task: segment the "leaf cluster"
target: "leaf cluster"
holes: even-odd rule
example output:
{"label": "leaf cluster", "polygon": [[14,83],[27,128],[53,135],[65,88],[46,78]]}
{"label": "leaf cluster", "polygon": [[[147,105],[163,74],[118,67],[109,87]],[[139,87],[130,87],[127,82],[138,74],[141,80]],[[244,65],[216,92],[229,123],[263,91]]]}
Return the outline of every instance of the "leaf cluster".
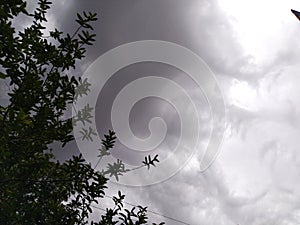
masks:
{"label": "leaf cluster", "polygon": [[[147,207],[143,207],[139,205],[135,207],[135,206],[130,209],[131,210],[124,208],[124,204],[125,195],[122,195],[120,191],[119,191],[117,196],[112,197],[114,204],[114,208],[112,209],[106,209],[106,214],[102,216],[101,217],[101,221],[98,223],[93,223],[93,225],[99,225],[103,224],[110,225],[115,225],[121,222],[122,225],[138,225],[147,224],[148,220],[147,213]],[[162,222],[158,224],[152,222],[152,225],[163,225],[166,223]]]}
{"label": "leaf cluster", "polygon": [[[78,29],[71,35],[54,29],[48,38],[44,37],[47,10],[50,8],[51,2],[44,0],[39,0],[37,7],[33,12],[28,12],[26,0],[2,0],[0,7],[0,77],[4,83],[9,82],[10,91],[8,105],[0,105],[0,183],[0,224],[87,224],[88,214],[92,211],[91,204],[96,202],[104,196],[107,180],[101,173],[94,170],[80,155],[62,163],[55,159],[49,144],[60,141],[63,145],[73,140],[72,131],[72,119],[64,119],[64,113],[68,104],[73,102],[76,87],[80,84],[77,79],[69,74],[71,68],[75,68],[76,61],[82,59],[85,53],[85,45],[91,44],[94,40],[95,34],[88,34],[91,38],[83,40],[78,36],[80,32],[87,32],[92,29],[90,23],[96,20],[96,14],[84,13],[82,20],[80,18]],[[28,17],[32,23],[20,31],[16,31],[12,21],[18,17]],[[82,111],[82,119],[89,119],[89,107]]]}
{"label": "leaf cluster", "polygon": [[[91,123],[93,109],[88,105],[78,111],[75,118],[65,118],[66,107],[79,97],[89,92],[89,85],[87,80],[78,79],[70,74],[75,67],[77,61],[84,58],[86,51],[85,46],[93,44],[95,37],[91,23],[97,20],[97,14],[91,13],[76,14],[78,27],[73,34],[66,34],[56,29],[49,32],[49,37],[44,36],[45,28],[47,21],[46,15],[52,3],[46,0],[37,0],[38,4],[32,13],[27,11],[27,2],[23,0],[2,0],[0,6],[0,79],[9,85],[9,105],[0,105],[0,224],[87,224],[89,215],[92,211],[92,204],[97,203],[104,197],[107,180],[105,173],[115,177],[128,171],[120,160],[113,164],[109,164],[107,172],[103,173],[94,170],[81,156],[74,156],[69,160],[62,162],[56,160],[49,145],[55,142],[60,142],[63,146],[73,140],[72,130],[74,124],[79,123],[86,125]],[[133,211],[125,215],[121,214],[123,195],[119,194],[119,197],[114,199],[116,209],[109,209],[99,222],[93,224],[109,224],[105,218],[111,218],[119,214],[119,220],[124,224],[132,224],[130,218],[133,217],[141,221],[133,224],[143,224],[146,219],[146,209],[138,206],[138,212]],[[109,150],[113,147],[116,138],[113,131],[109,131],[102,141],[102,147],[100,153],[100,158],[110,154]],[[17,32],[12,22],[18,17],[25,17],[32,22],[22,30]],[[91,127],[82,128],[82,138],[91,141],[96,133]],[[153,159],[147,158],[146,165],[152,165]]]}

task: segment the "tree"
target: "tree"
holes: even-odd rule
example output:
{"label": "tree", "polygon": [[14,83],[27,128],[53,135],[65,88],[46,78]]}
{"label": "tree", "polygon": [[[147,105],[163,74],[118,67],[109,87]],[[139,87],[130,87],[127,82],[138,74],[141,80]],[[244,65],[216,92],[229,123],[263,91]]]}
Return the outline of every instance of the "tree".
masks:
{"label": "tree", "polygon": [[[76,88],[84,82],[70,75],[71,69],[75,67],[76,61],[84,58],[86,52],[85,45],[92,45],[95,40],[91,23],[97,20],[96,14],[90,13],[77,14],[78,29],[72,35],[64,33],[56,29],[50,32],[50,37],[43,37],[44,25],[47,21],[46,14],[52,3],[46,0],[39,0],[37,8],[31,13],[27,11],[26,1],[20,0],[2,0],[0,7],[0,79],[5,82],[9,82],[9,103],[0,105],[0,202],[0,224],[87,224],[88,215],[92,212],[92,203],[97,203],[105,194],[106,184],[108,180],[107,175],[116,176],[108,170],[103,172],[95,171],[80,155],[64,162],[60,162],[56,160],[49,145],[54,142],[60,142],[64,146],[73,139],[72,133],[73,123],[80,121],[80,114],[75,118],[63,118],[68,105],[73,103]],[[124,209],[123,202],[125,196],[120,193],[113,200],[115,205],[114,209],[106,209],[106,213],[97,221],[91,224],[147,224],[147,208],[139,206],[130,210]],[[110,131],[103,139],[103,147],[100,152],[101,157],[107,155],[112,147],[116,138],[114,132]],[[32,24],[17,32],[13,24],[16,17],[26,17],[32,19]],[[144,166],[149,166],[158,161],[156,157],[154,159],[146,158]]]}

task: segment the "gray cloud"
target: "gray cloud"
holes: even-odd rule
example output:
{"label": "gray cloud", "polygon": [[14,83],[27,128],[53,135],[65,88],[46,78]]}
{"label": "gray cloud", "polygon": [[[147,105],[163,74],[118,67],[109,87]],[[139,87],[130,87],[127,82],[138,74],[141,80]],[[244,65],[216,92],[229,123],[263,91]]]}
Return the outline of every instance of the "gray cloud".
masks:
{"label": "gray cloud", "polygon": [[[300,207],[299,176],[300,156],[298,152],[299,140],[299,91],[300,81],[298,72],[300,67],[299,60],[299,23],[279,31],[286,35],[272,50],[269,61],[262,64],[254,63],[254,57],[246,53],[228,16],[215,0],[185,1],[160,0],[146,1],[112,1],[69,2],[65,1],[55,3],[51,12],[50,21],[69,33],[75,30],[74,18],[77,12],[83,10],[97,12],[100,19],[95,25],[98,40],[88,51],[88,58],[79,64],[79,70],[75,72],[79,74],[95,59],[110,49],[129,42],[147,39],[154,39],[174,42],[189,48],[203,58],[216,74],[224,94],[227,108],[227,125],[226,136],[219,156],[214,164],[204,173],[200,172],[201,149],[183,170],[165,182],[148,187],[132,188],[110,184],[111,188],[109,194],[113,194],[121,188],[127,196],[127,200],[135,204],[149,205],[151,210],[194,224],[246,225],[271,224],[298,224],[300,220]],[[194,85],[182,72],[169,66],[152,63],[143,63],[129,66],[119,71],[105,86],[98,100],[97,113],[98,133],[103,134],[111,125],[109,121],[112,102],[120,89],[129,82],[141,76],[160,75],[174,80],[182,85],[191,93],[198,95]],[[165,119],[170,129],[166,140],[172,147],[179,131],[178,117],[172,107],[156,99],[149,99],[139,103],[133,110],[131,119],[132,129],[139,136],[148,135],[147,124],[152,115],[160,115]],[[120,155],[128,162],[137,163],[138,159],[132,159],[125,153]],[[207,139],[209,124],[202,134]],[[162,218],[149,214],[155,220],[162,220]],[[166,220],[167,224],[176,224],[174,222]],[[121,151],[124,146],[115,147]],[[162,146],[168,150],[168,145]]]}

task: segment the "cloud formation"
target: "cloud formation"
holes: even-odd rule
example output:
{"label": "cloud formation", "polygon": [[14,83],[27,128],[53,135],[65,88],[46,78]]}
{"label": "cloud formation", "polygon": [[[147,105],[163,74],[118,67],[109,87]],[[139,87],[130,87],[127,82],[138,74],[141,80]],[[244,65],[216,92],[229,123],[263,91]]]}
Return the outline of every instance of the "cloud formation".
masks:
{"label": "cloud formation", "polygon": [[[300,85],[299,70],[300,66],[299,41],[300,26],[289,12],[289,3],[282,3],[278,1],[246,2],[206,0],[192,1],[153,0],[125,1],[119,2],[115,1],[69,2],[55,3],[51,16],[54,22],[64,30],[71,32],[74,28],[74,20],[76,12],[84,10],[98,12],[100,19],[95,28],[97,32],[97,43],[89,49],[88,59],[81,64],[83,70],[91,62],[108,50],[124,43],[147,39],[163,40],[177,43],[189,48],[202,57],[215,73],[224,94],[227,112],[226,133],[220,153],[214,164],[204,173],[200,173],[201,148],[184,169],[163,183],[147,187],[131,188],[111,184],[111,196],[117,189],[122,189],[127,196],[127,201],[136,204],[148,205],[151,210],[176,218],[191,224],[222,225],[256,225],[263,224],[294,225],[300,223],[300,203],[299,174],[300,158],[299,149],[299,105]],[[170,67],[153,63],[146,63],[139,65],[132,65],[121,70],[113,77],[100,94],[105,101],[99,101],[98,121],[99,125],[98,132],[103,134],[111,126],[109,122],[112,102],[119,90],[127,83],[141,76],[159,75],[175,80],[184,86],[193,96],[199,96],[199,102],[204,95],[197,91],[193,83],[186,79],[182,72]],[[173,108],[156,99],[148,99],[133,108],[131,120],[132,128],[140,137],[147,135],[147,123],[152,116],[159,115],[166,119],[169,128],[167,140],[170,146],[165,144],[161,150],[163,158],[177,139],[180,126],[177,122],[178,118]],[[136,163],[137,159],[129,159],[124,152],[122,156],[127,163]],[[203,133],[204,139],[208,137],[209,123]],[[211,118],[205,117],[206,109],[203,103],[204,118],[209,122]],[[158,221],[164,219],[150,214],[153,219]],[[245,11],[246,6],[253,10],[249,13]],[[175,223],[166,219],[167,225]],[[124,146],[116,146],[120,151]]]}

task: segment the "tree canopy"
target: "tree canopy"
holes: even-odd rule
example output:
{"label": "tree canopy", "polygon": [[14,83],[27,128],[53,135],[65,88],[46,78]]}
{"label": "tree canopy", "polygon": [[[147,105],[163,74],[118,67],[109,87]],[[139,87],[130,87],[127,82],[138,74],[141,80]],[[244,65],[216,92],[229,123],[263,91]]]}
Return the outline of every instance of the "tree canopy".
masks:
{"label": "tree canopy", "polygon": [[[88,116],[84,118],[79,114],[74,118],[65,118],[64,114],[68,105],[74,101],[76,87],[83,85],[84,81],[70,74],[71,69],[75,67],[77,61],[83,59],[86,53],[85,45],[92,45],[95,40],[92,23],[97,20],[97,15],[93,13],[87,13],[77,14],[76,22],[78,27],[73,34],[66,34],[56,29],[49,32],[49,36],[45,37],[43,32],[46,28],[47,19],[46,14],[52,3],[46,0],[39,0],[36,9],[32,12],[28,12],[26,0],[2,0],[0,7],[0,79],[8,85],[9,90],[8,96],[9,100],[8,104],[1,103],[0,110],[0,224],[89,224],[148,224],[147,208],[139,206],[131,209],[124,209],[123,201],[125,197],[120,191],[113,199],[114,208],[107,208],[105,213],[96,221],[88,221],[89,215],[93,210],[92,204],[97,203],[104,197],[108,176],[117,176],[109,170],[100,172],[93,169],[80,155],[63,162],[57,161],[49,144],[59,141],[63,146],[73,140],[72,131],[74,123],[88,120]],[[103,139],[99,157],[105,157],[113,146],[116,138],[114,132],[110,131]],[[14,22],[19,17],[31,18],[31,23],[22,30],[17,31]],[[156,155],[152,160],[150,156],[145,159],[144,166],[148,167],[158,161]],[[117,173],[122,175],[125,171]]]}

